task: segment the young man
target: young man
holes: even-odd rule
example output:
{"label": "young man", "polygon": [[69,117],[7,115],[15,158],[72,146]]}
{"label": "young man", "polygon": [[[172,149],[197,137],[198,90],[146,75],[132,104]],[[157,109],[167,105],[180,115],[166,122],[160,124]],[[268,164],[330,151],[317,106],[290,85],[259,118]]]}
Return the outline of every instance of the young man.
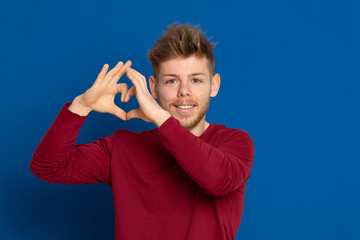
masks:
{"label": "young man", "polygon": [[[156,43],[148,56],[153,66],[154,74],[149,80],[151,94],[148,89],[145,77],[131,67],[131,62],[119,62],[112,70],[108,71],[109,66],[105,64],[92,87],[69,103],[65,105],[37,148],[31,162],[31,169],[34,174],[48,182],[79,184],[104,182],[111,186],[114,198],[116,239],[234,239],[241,220],[246,182],[251,170],[254,152],[253,142],[245,131],[227,128],[223,125],[209,124],[205,119],[211,97],[216,97],[220,84],[220,75],[215,73],[215,63],[212,45],[197,28],[186,24],[182,25],[173,24]],[[74,145],[81,126],[91,111],[110,113],[124,120],[139,118],[154,123],[158,128],[140,133],[119,130],[114,134],[89,144]],[[135,95],[140,107],[127,113],[114,104],[114,96],[120,92],[122,102],[128,102],[131,96]],[[129,90],[126,84],[117,82],[125,73],[134,85]]]}

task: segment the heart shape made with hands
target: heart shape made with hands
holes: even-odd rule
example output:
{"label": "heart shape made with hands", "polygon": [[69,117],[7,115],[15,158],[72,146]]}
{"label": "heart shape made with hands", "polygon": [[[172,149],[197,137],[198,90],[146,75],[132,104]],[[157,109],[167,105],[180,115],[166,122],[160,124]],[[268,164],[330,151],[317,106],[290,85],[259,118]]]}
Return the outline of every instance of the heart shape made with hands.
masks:
{"label": "heart shape made with hands", "polygon": [[[112,69],[108,73],[109,65],[105,64],[94,83],[85,93],[79,96],[80,97],[79,101],[83,108],[87,109],[88,112],[93,111],[112,114],[124,120],[128,120],[134,118],[140,118],[148,122],[153,122],[157,125],[160,124],[171,115],[159,105],[152,96],[148,89],[145,77],[137,71],[131,68],[131,61],[127,61],[124,65],[121,61]],[[139,104],[139,109],[134,109],[128,112],[126,112],[114,103],[115,96],[120,93],[122,102],[128,102],[131,97],[135,95]],[[118,83],[119,79],[126,73],[129,79],[134,85],[129,89],[127,83]]]}

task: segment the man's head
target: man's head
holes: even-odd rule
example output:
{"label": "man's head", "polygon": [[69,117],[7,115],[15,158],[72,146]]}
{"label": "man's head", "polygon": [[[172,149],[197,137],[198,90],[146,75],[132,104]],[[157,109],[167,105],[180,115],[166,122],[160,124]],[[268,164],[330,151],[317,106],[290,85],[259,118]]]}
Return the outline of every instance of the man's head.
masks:
{"label": "man's head", "polygon": [[192,26],[188,24],[183,24],[179,25],[175,23],[170,25],[161,37],[157,41],[151,51],[149,52],[148,59],[152,64],[153,68],[154,76],[157,79],[160,68],[161,63],[174,58],[185,58],[189,57],[193,55],[199,58],[205,57],[208,62],[210,74],[214,76],[215,70],[215,59],[213,51],[214,44],[212,44],[196,26]]}
{"label": "man's head", "polygon": [[220,85],[220,75],[214,73],[214,61],[213,46],[196,27],[192,27],[188,25],[179,25],[173,24],[161,38],[157,42],[149,55],[149,60],[153,63],[154,76],[150,77],[149,82],[151,91],[154,97],[158,99],[160,105],[179,121],[186,128],[195,132],[202,133],[206,126],[205,116],[209,106],[210,98],[216,96]]}

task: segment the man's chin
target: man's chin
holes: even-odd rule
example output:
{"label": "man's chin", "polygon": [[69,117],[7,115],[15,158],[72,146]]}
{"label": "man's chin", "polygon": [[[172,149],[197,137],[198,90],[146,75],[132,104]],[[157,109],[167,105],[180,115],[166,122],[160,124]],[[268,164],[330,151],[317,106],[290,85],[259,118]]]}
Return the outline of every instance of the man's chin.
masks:
{"label": "man's chin", "polygon": [[170,112],[170,113],[173,117],[179,121],[182,126],[189,130],[191,130],[200,124],[201,121],[205,119],[205,111],[203,114],[199,114],[195,112],[192,113],[187,115],[180,115],[179,113],[175,112]]}
{"label": "man's chin", "polygon": [[175,117],[180,123],[183,127],[189,130],[192,130],[194,128],[200,123],[201,119],[197,119],[183,118]]}

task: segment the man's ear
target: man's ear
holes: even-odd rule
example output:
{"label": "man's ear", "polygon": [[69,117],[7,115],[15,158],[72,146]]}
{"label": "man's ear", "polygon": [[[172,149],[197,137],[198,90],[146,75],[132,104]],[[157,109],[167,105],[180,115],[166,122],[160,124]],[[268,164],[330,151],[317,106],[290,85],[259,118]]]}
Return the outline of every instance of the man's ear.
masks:
{"label": "man's ear", "polygon": [[211,90],[210,95],[211,97],[215,97],[218,93],[220,87],[220,83],[221,79],[219,74],[216,73],[213,77],[211,81]]}
{"label": "man's ear", "polygon": [[158,98],[157,89],[156,90],[157,86],[157,82],[155,78],[156,77],[150,76],[149,80],[149,84],[152,95],[156,100]]}

